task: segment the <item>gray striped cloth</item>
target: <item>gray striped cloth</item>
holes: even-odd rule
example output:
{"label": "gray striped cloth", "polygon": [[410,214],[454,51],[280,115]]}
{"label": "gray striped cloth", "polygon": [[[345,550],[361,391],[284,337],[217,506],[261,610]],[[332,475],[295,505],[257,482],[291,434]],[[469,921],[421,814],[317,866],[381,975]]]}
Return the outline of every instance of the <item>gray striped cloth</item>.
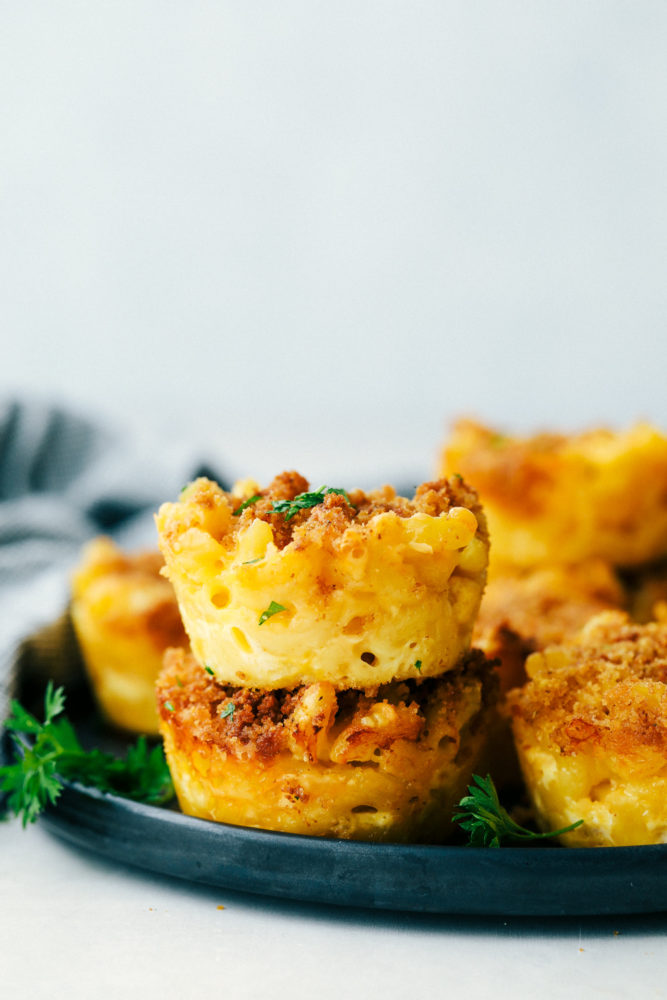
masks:
{"label": "gray striped cloth", "polygon": [[183,484],[201,473],[221,480],[186,444],[161,441],[104,427],[64,409],[46,404],[0,400],[0,731],[15,686],[17,666],[26,637],[55,621],[68,605],[69,577],[83,544],[96,534],[110,534],[126,549],[156,545],[152,514],[163,500],[176,497]]}

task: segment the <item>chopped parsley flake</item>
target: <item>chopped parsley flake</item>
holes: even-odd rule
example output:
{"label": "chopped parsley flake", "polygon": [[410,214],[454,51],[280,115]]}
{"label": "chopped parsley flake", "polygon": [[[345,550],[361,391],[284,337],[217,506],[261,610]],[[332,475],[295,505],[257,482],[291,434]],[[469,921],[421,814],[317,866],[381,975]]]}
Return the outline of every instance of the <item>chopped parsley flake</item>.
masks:
{"label": "chopped parsley flake", "polygon": [[174,712],[175,708],[172,702],[170,701],[166,701],[165,704],[165,708],[170,712]]}
{"label": "chopped parsley flake", "polygon": [[280,604],[272,600],[267,609],[260,615],[258,624],[261,626],[270,618],[278,613],[286,610],[286,608]]}
{"label": "chopped parsley flake", "polygon": [[233,516],[237,516],[242,513],[245,509],[256,502],[261,499],[261,494],[256,494],[247,499],[240,504],[233,512]]}
{"label": "chopped parsley flake", "polygon": [[422,662],[421,660],[417,660],[414,665],[416,670],[420,673],[421,673],[422,666]]}
{"label": "chopped parsley flake", "polygon": [[314,507],[322,503],[328,494],[334,494],[344,496],[348,504],[352,506],[347,493],[344,489],[322,486],[316,491],[303,493],[298,495],[292,500],[284,500],[274,501],[272,507],[273,511],[283,514],[287,522],[289,520],[302,510]]}
{"label": "chopped parsley flake", "polygon": [[230,702],[220,711],[220,718],[228,718],[232,721],[235,710],[235,706],[234,703]]}
{"label": "chopped parsley flake", "polygon": [[214,676],[214,672],[212,668],[208,665],[205,665],[204,668],[207,673],[212,676]]}

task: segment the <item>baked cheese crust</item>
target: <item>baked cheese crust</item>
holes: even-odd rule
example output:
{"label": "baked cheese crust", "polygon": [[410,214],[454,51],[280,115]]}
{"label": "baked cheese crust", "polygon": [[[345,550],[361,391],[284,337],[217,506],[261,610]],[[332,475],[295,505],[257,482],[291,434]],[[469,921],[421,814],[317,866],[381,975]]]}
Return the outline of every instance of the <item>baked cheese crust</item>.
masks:
{"label": "baked cheese crust", "polygon": [[627,596],[612,569],[602,560],[592,559],[575,566],[553,565],[522,573],[516,572],[493,576],[487,584],[473,632],[473,645],[483,650],[488,657],[498,659],[501,688],[504,692],[525,682],[524,662],[529,654],[553,644],[560,644],[574,637],[593,616],[605,610],[623,608]]}
{"label": "baked cheese crust", "polygon": [[157,685],[161,732],[180,807],[186,813],[215,821],[294,833],[374,841],[441,841],[452,832],[451,814],[475,771],[488,767],[489,742],[494,730],[496,688],[492,672],[479,651],[469,654],[458,668],[440,678],[384,684],[372,694],[355,690],[338,692],[330,682],[317,682],[291,690],[261,690],[221,685],[198,664],[192,655],[176,649],[166,652],[164,668]]}
{"label": "baked cheese crust", "polygon": [[223,683],[266,689],[289,688],[323,681],[339,689],[362,689],[409,678],[435,676],[453,668],[467,649],[486,578],[488,543],[485,521],[475,493],[458,478],[422,484],[411,501],[398,495],[389,487],[367,494],[361,491],[326,493],[321,501],[290,516],[274,508],[308,494],[308,482],[295,472],[279,475],[265,491],[248,481],[232,495],[207,479],[199,479],[186,488],[178,502],[162,505],[157,520],[160,545],[195,657]]}
{"label": "baked cheese crust", "polygon": [[596,556],[618,566],[633,566],[667,556],[667,437],[645,422],[621,432],[601,429],[575,435],[542,434],[526,438],[508,437],[471,420],[458,421],[441,457],[441,474],[461,473],[479,492],[487,515],[492,544],[492,567],[511,566],[529,568],[548,563],[573,564]]}
{"label": "baked cheese crust", "polygon": [[71,615],[84,662],[96,697],[103,712],[112,723],[127,730],[155,734],[158,730],[154,685],[161,668],[164,649],[187,642],[171,583],[159,574],[164,562],[158,551],[130,555],[123,553],[109,538],[99,537],[84,547],[81,563],[73,573]]}
{"label": "baked cheese crust", "polygon": [[542,828],[558,829],[583,818],[585,824],[561,838],[569,846],[624,846],[667,842],[667,622],[638,625],[621,612],[605,612],[590,621],[576,642],[535,653],[527,660],[528,685],[509,694],[516,744],[524,778]]}

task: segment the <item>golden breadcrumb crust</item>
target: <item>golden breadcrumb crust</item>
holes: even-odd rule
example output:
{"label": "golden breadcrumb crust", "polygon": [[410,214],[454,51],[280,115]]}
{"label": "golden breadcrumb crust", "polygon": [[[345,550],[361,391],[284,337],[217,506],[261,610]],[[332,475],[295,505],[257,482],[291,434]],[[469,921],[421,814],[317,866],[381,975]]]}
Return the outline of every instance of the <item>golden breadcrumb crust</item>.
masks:
{"label": "golden breadcrumb crust", "polygon": [[631,845],[667,842],[667,623],[635,624],[622,612],[609,612],[596,616],[581,632],[578,641],[531,655],[526,663],[529,684],[509,694],[516,745],[523,773],[541,825],[554,830],[582,818],[585,825],[562,838],[569,846]]}
{"label": "golden breadcrumb crust", "polygon": [[496,692],[492,672],[479,651],[469,654],[464,663],[441,679],[415,680],[384,685],[372,692],[349,690],[338,693],[330,682],[318,682],[292,690],[258,690],[221,685],[202,668],[190,653],[169,649],[157,687],[161,732],[182,811],[211,820],[295,833],[379,841],[440,840],[451,832],[451,814],[474,770],[488,766],[483,757],[494,729],[493,714]]}
{"label": "golden breadcrumb crust", "polygon": [[641,423],[623,432],[600,429],[576,435],[540,434],[529,438],[508,437],[471,420],[458,421],[442,454],[441,470],[446,476],[459,471],[479,492],[487,515],[492,544],[492,565],[527,567],[556,562],[573,564],[591,557],[600,557],[617,566],[634,566],[667,555],[667,438],[652,426]]}
{"label": "golden breadcrumb crust", "polygon": [[546,566],[531,572],[496,575],[488,582],[473,633],[473,644],[483,650],[488,657],[500,659],[499,672],[502,691],[518,686],[525,681],[524,663],[528,654],[553,644],[562,643],[575,636],[591,617],[605,610],[623,608],[625,593],[612,569],[601,560],[592,559],[575,566]]}
{"label": "golden breadcrumb crust", "polygon": [[155,680],[161,668],[164,649],[187,641],[171,584],[159,573],[164,563],[159,552],[145,552],[132,555],[124,554],[109,538],[99,537],[84,547],[81,562],[73,574],[71,615],[85,664],[97,699],[104,714],[116,725],[136,732],[157,733],[158,727],[154,688]]}
{"label": "golden breadcrumb crust", "polygon": [[436,675],[453,668],[467,648],[485,581],[488,545],[485,521],[475,494],[458,478],[420,485],[412,500],[396,496],[390,486],[368,494],[359,490],[325,495],[324,501],[291,517],[274,509],[274,504],[308,492],[308,483],[296,472],[281,473],[265,491],[250,482],[231,495],[207,479],[198,479],[184,491],[179,502],[162,505],[157,520],[160,544],[196,659],[211,668],[220,682],[265,689],[288,688],[324,680],[338,689],[369,687],[411,677]]}

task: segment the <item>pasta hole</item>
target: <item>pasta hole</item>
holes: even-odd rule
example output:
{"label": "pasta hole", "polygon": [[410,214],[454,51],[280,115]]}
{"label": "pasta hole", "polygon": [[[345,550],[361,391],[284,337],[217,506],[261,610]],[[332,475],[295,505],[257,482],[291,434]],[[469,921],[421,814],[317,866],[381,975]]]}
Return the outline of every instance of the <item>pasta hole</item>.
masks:
{"label": "pasta hole", "polygon": [[241,651],[248,654],[251,652],[251,646],[244,632],[235,625],[231,630],[231,634],[234,641]]}
{"label": "pasta hole", "polygon": [[612,789],[612,782],[608,779],[600,782],[591,788],[590,795],[591,800],[595,802],[604,800]]}
{"label": "pasta hole", "polygon": [[220,609],[224,608],[229,604],[230,598],[229,591],[225,588],[219,588],[211,594],[210,600],[215,607]]}
{"label": "pasta hole", "polygon": [[361,655],[360,659],[367,664],[373,666],[376,662],[376,655],[369,651],[364,651]]}
{"label": "pasta hole", "polygon": [[357,635],[362,632],[365,624],[365,619],[361,616],[355,616],[348,621],[343,627],[343,633],[347,635]]}

